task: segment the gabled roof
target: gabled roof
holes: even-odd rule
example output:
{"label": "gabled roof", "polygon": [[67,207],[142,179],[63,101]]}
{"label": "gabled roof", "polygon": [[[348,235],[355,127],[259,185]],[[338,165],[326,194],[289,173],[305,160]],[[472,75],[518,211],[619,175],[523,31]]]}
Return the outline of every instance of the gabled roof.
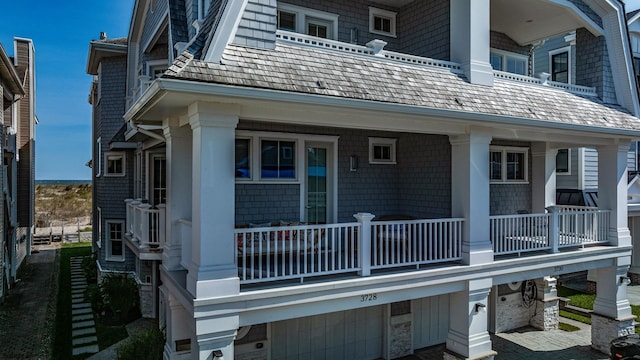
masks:
{"label": "gabled roof", "polygon": [[[24,95],[25,91],[22,85],[22,82],[18,73],[15,67],[14,67],[12,59],[8,56],[0,42],[0,79],[7,79],[7,81],[0,81],[0,83],[6,83],[10,91],[16,94],[20,95]],[[4,110],[0,108],[0,111]]]}
{"label": "gabled roof", "polygon": [[503,117],[536,120],[542,126],[546,124],[565,124],[600,129],[605,131],[622,129],[640,131],[640,121],[621,106],[606,104],[595,97],[583,96],[547,87],[496,79],[493,87],[470,84],[460,75],[440,69],[423,66],[403,64],[386,60],[380,60],[372,56],[367,57],[294,45],[278,44],[275,50],[266,50],[233,45],[227,47],[220,64],[203,62],[194,58],[192,54],[184,52],[165,73],[163,77],[193,81],[325,96],[407,105],[473,114],[477,113]]}
{"label": "gabled roof", "polygon": [[127,38],[116,38],[112,39],[94,40],[90,43],[89,55],[86,73],[93,75],[97,75],[98,67],[103,58],[115,56],[126,56],[128,50],[127,47]]}

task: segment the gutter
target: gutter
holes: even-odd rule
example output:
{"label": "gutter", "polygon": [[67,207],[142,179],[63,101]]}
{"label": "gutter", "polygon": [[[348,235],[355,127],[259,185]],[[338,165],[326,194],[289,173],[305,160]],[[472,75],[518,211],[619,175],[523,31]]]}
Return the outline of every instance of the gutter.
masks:
{"label": "gutter", "polygon": [[130,121],[141,116],[171,92],[178,92],[255,100],[283,102],[312,105],[319,105],[380,112],[388,112],[451,119],[456,121],[465,120],[477,121],[485,123],[475,125],[498,124],[503,124],[524,126],[536,128],[543,127],[561,130],[577,131],[620,136],[627,138],[640,138],[640,129],[631,129],[609,128],[587,125],[580,125],[517,117],[453,110],[446,110],[419,106],[354,99],[349,99],[331,96],[290,92],[277,90],[253,88],[168,78],[160,78],[155,80],[147,90],[138,100],[124,115],[125,121]]}

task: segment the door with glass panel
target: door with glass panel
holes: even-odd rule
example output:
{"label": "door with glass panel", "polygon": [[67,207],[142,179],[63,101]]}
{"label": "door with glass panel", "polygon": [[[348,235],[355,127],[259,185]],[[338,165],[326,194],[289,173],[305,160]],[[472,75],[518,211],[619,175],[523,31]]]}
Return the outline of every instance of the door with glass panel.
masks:
{"label": "door with glass panel", "polygon": [[152,205],[157,205],[166,203],[167,188],[166,185],[166,155],[158,153],[159,154],[151,154],[150,159],[150,188],[150,198],[149,200]]}
{"label": "door with glass panel", "polygon": [[333,188],[334,184],[333,163],[333,146],[329,143],[306,143],[306,181],[305,185],[306,193],[306,208],[305,221],[310,224],[323,224],[333,222]]}

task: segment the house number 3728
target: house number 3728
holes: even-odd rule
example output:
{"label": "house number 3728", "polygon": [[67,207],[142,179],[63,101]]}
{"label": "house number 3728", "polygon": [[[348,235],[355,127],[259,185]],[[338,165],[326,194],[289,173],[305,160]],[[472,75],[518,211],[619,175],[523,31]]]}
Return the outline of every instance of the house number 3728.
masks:
{"label": "house number 3728", "polygon": [[360,296],[361,303],[362,302],[368,302],[377,300],[377,294],[375,293],[371,293],[369,294],[365,294]]}

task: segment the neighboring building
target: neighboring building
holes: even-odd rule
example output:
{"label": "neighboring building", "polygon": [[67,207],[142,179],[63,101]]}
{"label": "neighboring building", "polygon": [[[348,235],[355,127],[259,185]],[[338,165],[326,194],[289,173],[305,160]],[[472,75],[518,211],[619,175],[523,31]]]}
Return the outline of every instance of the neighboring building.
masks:
{"label": "neighboring building", "polygon": [[[94,117],[95,235],[101,271],[133,271],[140,282],[145,314],[157,314],[167,334],[165,358],[299,358],[392,359],[431,345],[446,343],[446,358],[493,358],[489,334],[530,324],[545,329],[558,327],[558,306],[554,276],[597,268],[597,297],[592,318],[592,346],[607,353],[610,339],[633,330],[633,318],[625,290],[631,255],[631,239],[627,225],[627,155],[631,142],[640,137],[640,110],[623,5],[616,1],[377,0],[352,2],[301,0],[136,0],[127,42],[103,40],[91,42],[88,73],[97,76],[91,95]],[[575,148],[596,148],[598,209],[556,207],[557,152]],[[571,53],[555,57],[554,80],[533,77],[538,70],[532,58],[535,48],[560,36]]]}
{"label": "neighboring building", "polygon": [[0,133],[0,145],[3,155],[0,166],[0,300],[15,283],[18,269],[31,250],[31,243],[34,223],[35,189],[35,127],[37,120],[35,113],[35,67],[33,42],[29,39],[14,38],[14,57],[9,57],[4,48],[0,44],[0,100],[2,100],[2,108],[0,112],[0,122],[2,126]]}

